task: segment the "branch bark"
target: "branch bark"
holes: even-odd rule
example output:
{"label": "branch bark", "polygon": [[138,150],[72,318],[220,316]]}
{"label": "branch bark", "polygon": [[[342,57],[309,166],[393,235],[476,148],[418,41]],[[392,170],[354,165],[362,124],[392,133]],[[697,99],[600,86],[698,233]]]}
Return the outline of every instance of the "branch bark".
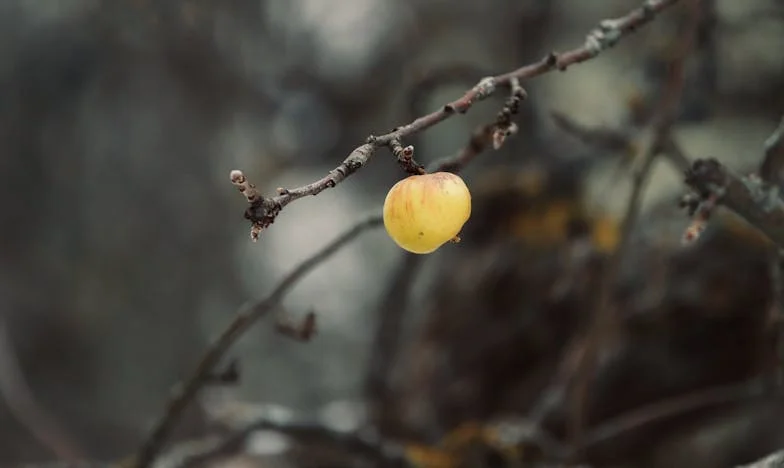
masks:
{"label": "branch bark", "polygon": [[278,308],[281,302],[292,288],[307,274],[361,234],[381,224],[379,217],[372,217],[356,225],[332,241],[316,254],[304,261],[283,279],[278,284],[267,297],[257,302],[242,307],[217,339],[206,350],[190,377],[176,387],[163,415],[155,425],[150,435],[139,451],[131,466],[148,467],[163,448],[169,435],[185,409],[208,380],[213,370],[237,339],[260,319]]}
{"label": "branch bark", "polygon": [[[562,53],[551,52],[538,61],[503,74],[483,78],[459,98],[444,105],[438,110],[422,116],[407,124],[395,128],[390,132],[378,136],[370,135],[365,143],[355,148],[341,164],[317,181],[292,189],[278,188],[278,194],[270,197],[261,196],[253,187],[239,183],[240,170],[232,171],[231,179],[245,195],[249,203],[244,216],[252,223],[251,236],[255,241],[261,231],[271,225],[284,207],[294,201],[307,196],[317,195],[328,188],[332,188],[365,166],[379,148],[388,147],[394,142],[400,142],[405,138],[419,133],[457,114],[466,113],[474,104],[491,96],[501,87],[512,88],[514,95],[516,87],[521,81],[539,76],[555,70],[565,71],[570,66],[595,58],[604,51],[613,47],[623,38],[653,20],[658,13],[675,4],[680,0],[645,0],[641,6],[618,18],[602,20],[597,27],[590,32],[581,46]],[[489,133],[498,138],[504,138],[495,131],[503,129],[497,124]]]}
{"label": "branch bark", "polygon": [[755,175],[744,177],[737,175],[715,159],[701,159],[695,161],[687,172],[685,183],[697,193],[700,203],[714,200],[717,204],[722,205],[736,213],[762,232],[781,249],[784,249],[784,203],[779,195],[779,187],[766,183],[762,179]]}
{"label": "branch bark", "polygon": [[[513,126],[510,118],[519,103],[526,96],[519,82],[555,70],[566,70],[569,66],[589,60],[615,45],[620,39],[649,22],[660,12],[676,3],[680,0],[645,0],[642,6],[619,18],[602,20],[598,27],[589,33],[581,46],[561,54],[552,52],[537,62],[498,76],[484,78],[461,97],[446,104],[440,109],[380,136],[370,135],[365,143],[355,148],[343,162],[319,180],[294,189],[279,188],[277,196],[263,197],[239,170],[232,170],[230,176],[232,182],[246,198],[249,204],[244,216],[252,223],[251,236],[255,241],[261,231],[273,223],[282,209],[290,203],[306,196],[317,195],[328,188],[334,187],[363,167],[380,147],[388,148],[455,115],[467,112],[474,104],[491,96],[502,86],[511,89],[511,96],[492,128],[485,128],[471,139],[468,149],[449,160],[436,163],[437,168],[450,168],[450,163],[461,167],[479,153],[487,144],[488,138],[497,148],[512,131]],[[162,450],[172,430],[185,408],[196,396],[217,365],[237,339],[262,317],[278,307],[281,301],[293,286],[307,273],[365,230],[383,223],[377,215],[357,225],[335,240],[314,256],[304,262],[283,279],[267,298],[240,310],[229,325],[203,355],[190,377],[177,387],[162,416],[130,465],[139,468],[148,468]]]}

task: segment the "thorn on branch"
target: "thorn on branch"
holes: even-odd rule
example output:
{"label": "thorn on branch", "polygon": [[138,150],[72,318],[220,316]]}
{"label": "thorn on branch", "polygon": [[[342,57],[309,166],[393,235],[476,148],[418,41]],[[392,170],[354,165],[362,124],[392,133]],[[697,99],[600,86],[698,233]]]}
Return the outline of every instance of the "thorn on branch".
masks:
{"label": "thorn on branch", "polygon": [[275,326],[277,331],[282,334],[301,342],[307,342],[311,340],[317,331],[317,322],[315,312],[311,311],[301,320],[296,320],[285,316],[278,319]]}

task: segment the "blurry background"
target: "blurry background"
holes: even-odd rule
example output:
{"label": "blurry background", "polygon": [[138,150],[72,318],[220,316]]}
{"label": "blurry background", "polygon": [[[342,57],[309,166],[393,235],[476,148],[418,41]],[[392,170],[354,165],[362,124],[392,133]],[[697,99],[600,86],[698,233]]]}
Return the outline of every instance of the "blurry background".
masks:
{"label": "blurry background", "polygon": [[[131,455],[161,412],[172,385],[191,370],[203,349],[244,301],[263,296],[283,274],[358,220],[379,211],[385,192],[403,173],[383,150],[366,168],[339,187],[289,205],[257,244],[249,241],[243,198],[229,183],[229,170],[239,168],[268,195],[278,186],[299,186],[322,176],[370,133],[382,133],[458,96],[483,76],[502,72],[579,44],[600,19],[624,15],[638,0],[227,0],[6,0],[0,3],[0,340],[0,466],[55,460],[55,454],[20,421],[31,415],[46,436],[94,461]],[[242,373],[238,385],[207,390],[178,432],[180,441],[232,429],[231,407],[252,421],[252,408],[273,404],[328,425],[352,431],[369,422],[386,437],[431,445],[460,425],[529,414],[555,372],[565,346],[590,313],[599,266],[614,241],[632,181],[628,170],[618,169],[631,153],[586,146],[552,123],[554,110],[584,125],[622,129],[636,142],[635,119],[654,103],[686,9],[680,5],[596,60],[524,83],[530,96],[516,120],[522,130],[499,151],[487,151],[464,173],[475,198],[475,212],[460,243],[418,260],[404,256],[380,229],[366,234],[302,281],[284,304],[294,317],[316,310],[320,332],[309,344],[296,343],[261,323],[233,348]],[[664,158],[657,161],[618,302],[629,322],[619,364],[597,383],[591,423],[666,397],[755,375],[772,293],[767,257],[756,237],[717,227],[693,250],[681,251],[678,240],[689,219],[675,205],[683,190],[681,172]],[[687,65],[685,93],[676,132],[689,157],[714,157],[740,171],[755,169],[763,143],[784,112],[784,8],[778,0],[706,0],[697,46]],[[784,446],[782,402],[765,398],[703,414],[585,455],[599,466],[733,466]],[[461,149],[475,126],[492,120],[504,101],[501,95],[409,141],[416,145],[418,161],[428,162]],[[251,458],[249,446],[220,458],[253,465],[270,451],[284,467],[288,445],[269,435]],[[548,409],[544,427],[563,435],[562,408]],[[589,225],[591,243],[567,234],[574,217]],[[351,454],[337,460],[302,466],[350,466]]]}

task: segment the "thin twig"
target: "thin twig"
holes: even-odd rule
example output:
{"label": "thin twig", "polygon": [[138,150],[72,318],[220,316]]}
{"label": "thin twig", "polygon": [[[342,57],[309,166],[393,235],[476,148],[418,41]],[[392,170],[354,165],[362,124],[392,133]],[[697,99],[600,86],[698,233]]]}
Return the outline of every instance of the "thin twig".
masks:
{"label": "thin twig", "polygon": [[[642,6],[619,18],[605,20],[588,35],[582,46],[561,54],[551,53],[537,62],[498,76],[484,78],[460,98],[445,105],[439,110],[423,116],[384,135],[368,137],[366,143],[356,147],[342,163],[319,180],[294,189],[279,188],[276,196],[263,197],[239,170],[233,170],[230,175],[231,180],[245,196],[249,204],[244,216],[252,223],[251,237],[256,240],[261,230],[269,226],[286,205],[305,196],[316,195],[328,188],[334,187],[365,165],[378,149],[427,129],[459,113],[466,113],[474,103],[485,99],[496,92],[499,87],[510,87],[518,100],[523,98],[519,81],[541,75],[556,69],[563,71],[570,66],[596,57],[603,51],[612,47],[623,37],[649,22],[661,11],[677,3],[680,0],[645,0]],[[204,381],[235,341],[259,319],[277,307],[284,296],[304,275],[366,229],[382,224],[378,216],[356,226],[298,267],[281,282],[268,297],[250,307],[241,309],[231,323],[208,349],[192,374],[174,393],[163,416],[157,423],[133,462],[133,466],[147,468],[160,452],[181,414],[203,385]],[[469,159],[474,155],[457,155]]]}
{"label": "thin twig", "polygon": [[483,78],[459,98],[444,105],[438,110],[418,118],[383,135],[368,137],[366,142],[354,149],[342,163],[319,180],[300,187],[289,189],[279,189],[278,194],[270,197],[261,196],[255,189],[249,190],[234,176],[241,176],[241,171],[232,171],[232,180],[247,197],[249,205],[244,215],[252,224],[251,237],[256,240],[260,231],[270,226],[284,207],[294,201],[307,196],[316,195],[328,188],[332,188],[363,167],[380,147],[389,147],[393,141],[399,141],[423,131],[457,114],[466,113],[474,104],[491,96],[501,87],[512,87],[516,83],[556,70],[565,71],[569,66],[595,58],[602,52],[616,45],[619,40],[653,20],[656,15],[680,0],[645,0],[642,6],[619,18],[603,20],[589,33],[581,46],[563,53],[551,52],[540,60],[504,74]]}
{"label": "thin twig", "polygon": [[642,198],[648,177],[657,155],[661,153],[670,134],[671,128],[676,117],[684,85],[684,74],[685,62],[694,44],[695,35],[700,19],[700,0],[692,0],[692,10],[689,23],[682,34],[680,41],[680,55],[671,66],[669,76],[663,92],[659,107],[655,112],[652,122],[653,132],[652,142],[643,154],[641,166],[634,176],[632,190],[622,221],[619,245],[608,260],[599,288],[597,303],[594,309],[593,319],[582,345],[583,349],[578,356],[574,378],[574,386],[571,393],[571,410],[568,429],[574,446],[581,446],[590,380],[596,368],[601,347],[607,344],[618,330],[619,322],[612,304],[612,297],[620,272],[624,260],[628,254],[632,231],[640,212]]}
{"label": "thin twig", "polygon": [[706,409],[766,397],[765,381],[761,379],[753,379],[748,381],[714,386],[698,390],[685,394],[643,405],[606,420],[587,430],[579,445],[568,446],[559,441],[542,429],[539,422],[526,419],[519,421],[503,422],[492,426],[503,435],[505,445],[534,445],[543,450],[549,461],[568,460],[591,448],[652,424]]}
{"label": "thin twig", "polygon": [[207,349],[199,361],[193,373],[176,388],[162,417],[156,424],[133,462],[134,466],[142,468],[149,466],[162,449],[166,441],[185,408],[196,396],[210,376],[216,366],[239,337],[261,318],[278,308],[281,301],[297,282],[313,269],[364,232],[381,224],[379,217],[372,217],[356,225],[332,241],[321,250],[303,262],[286,276],[267,297],[259,301],[242,307],[217,339]]}
{"label": "thin twig", "polygon": [[622,414],[599,425],[588,431],[579,448],[582,451],[646,425],[714,406],[719,406],[761,397],[765,396],[765,388],[762,382],[757,379],[751,381],[711,387],[643,406]]}
{"label": "thin twig", "polygon": [[[405,254],[378,309],[378,322],[365,384],[365,393],[369,402],[372,424],[383,427],[389,418],[385,416],[395,414],[389,398],[391,392],[389,375],[400,346],[400,336],[404,322],[407,299],[417,273],[426,258],[419,255]],[[510,86],[510,95],[492,123],[479,126],[472,134],[466,145],[458,152],[452,156],[436,160],[426,172],[439,172],[443,171],[458,173],[487,148],[491,142],[495,149],[499,149],[506,139],[517,131],[513,118],[518,113],[521,102],[528,96],[517,79],[512,79]],[[394,141],[391,148],[406,172],[418,172],[421,168],[413,159],[413,147],[403,148],[400,142]],[[409,155],[405,155],[407,148],[411,148]]]}

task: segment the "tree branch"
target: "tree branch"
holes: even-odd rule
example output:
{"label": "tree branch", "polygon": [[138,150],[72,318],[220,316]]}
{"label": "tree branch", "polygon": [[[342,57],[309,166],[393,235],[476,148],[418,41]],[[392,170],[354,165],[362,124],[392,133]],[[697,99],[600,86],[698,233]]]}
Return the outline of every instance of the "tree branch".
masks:
{"label": "tree branch", "polygon": [[147,468],[160,452],[179,418],[187,406],[196,396],[198,392],[209,379],[213,370],[233,344],[254,324],[261,318],[278,308],[280,303],[293,286],[312,270],[364,232],[381,224],[379,217],[372,217],[356,225],[335,239],[314,255],[303,262],[285,277],[280,282],[267,297],[257,302],[241,307],[232,321],[208,348],[200,360],[190,377],[176,387],[164,413],[139,451],[136,458],[132,463],[132,467]]}
{"label": "tree branch", "polygon": [[[738,214],[763,233],[781,249],[784,249],[784,201],[780,198],[778,186],[766,183],[756,175],[744,177],[735,174],[715,159],[701,159],[695,161],[687,172],[685,183],[696,192],[696,198],[690,208],[691,214],[699,214],[706,219],[714,204],[722,205]],[[708,204],[708,208],[703,210],[704,204]]]}
{"label": "tree branch", "polygon": [[621,232],[619,244],[608,260],[600,284],[592,319],[579,353],[574,372],[574,386],[570,394],[572,411],[568,429],[574,446],[581,446],[586,416],[586,409],[590,384],[596,369],[600,355],[601,347],[612,341],[619,329],[620,325],[615,306],[612,300],[623,263],[629,252],[632,232],[638,218],[647,181],[656,158],[663,150],[670,137],[672,126],[675,121],[683,92],[685,67],[685,63],[693,47],[701,16],[701,6],[699,0],[692,0],[690,16],[689,21],[679,39],[679,55],[673,62],[658,105],[654,112],[651,124],[653,135],[652,141],[643,153],[641,167],[634,174],[632,189],[621,224]]}
{"label": "tree branch", "polygon": [[[497,149],[503,142],[504,138],[515,132],[511,117],[526,94],[520,84],[521,80],[538,76],[554,70],[565,70],[570,66],[596,57],[603,51],[612,47],[623,37],[649,22],[661,11],[675,4],[679,0],[645,0],[642,6],[619,18],[603,20],[587,37],[582,46],[561,54],[552,52],[537,62],[498,76],[484,78],[461,97],[445,105],[440,109],[380,136],[370,136],[365,143],[354,149],[342,163],[319,180],[294,189],[279,188],[277,196],[263,197],[240,170],[233,170],[230,175],[231,181],[246,198],[249,204],[244,216],[252,223],[251,236],[255,241],[261,231],[273,223],[282,209],[290,203],[306,196],[317,195],[328,188],[334,187],[363,167],[380,147],[388,148],[459,113],[465,113],[476,103],[494,94],[501,87],[511,88],[511,95],[492,127],[486,126],[472,137],[466,150],[445,161],[437,162],[436,169],[447,170],[461,167],[479,153],[490,140]],[[293,286],[307,273],[365,230],[382,224],[381,217],[375,216],[355,226],[298,267],[282,280],[266,298],[250,306],[241,308],[235,318],[203,355],[191,376],[176,388],[164,414],[158,422],[132,462],[132,467],[147,468],[162,449],[175,424],[186,407],[196,396],[216,366],[236,340],[261,318],[278,307],[281,301]]]}
{"label": "tree branch", "polygon": [[[251,236],[255,241],[261,231],[271,225],[284,207],[290,203],[306,196],[316,195],[329,188],[333,188],[364,166],[380,147],[389,147],[394,142],[400,142],[405,138],[423,131],[457,114],[466,113],[474,104],[491,96],[501,87],[511,87],[514,95],[520,81],[536,77],[555,70],[563,71],[572,65],[595,58],[602,52],[616,45],[619,40],[651,21],[660,12],[676,3],[680,0],[645,0],[642,6],[619,18],[603,20],[589,33],[581,46],[563,53],[551,52],[540,60],[504,74],[483,78],[459,98],[446,104],[440,109],[420,117],[405,125],[397,127],[390,132],[379,136],[370,135],[366,142],[353,150],[343,162],[320,179],[309,184],[293,189],[278,188],[278,194],[270,197],[261,196],[251,184],[247,184],[241,171],[235,170],[231,172],[231,180],[246,196],[249,206],[245,212],[245,218],[251,222]],[[503,142],[503,133],[510,128],[498,125],[489,133],[494,136],[496,146]],[[495,130],[504,129],[500,134]]]}

